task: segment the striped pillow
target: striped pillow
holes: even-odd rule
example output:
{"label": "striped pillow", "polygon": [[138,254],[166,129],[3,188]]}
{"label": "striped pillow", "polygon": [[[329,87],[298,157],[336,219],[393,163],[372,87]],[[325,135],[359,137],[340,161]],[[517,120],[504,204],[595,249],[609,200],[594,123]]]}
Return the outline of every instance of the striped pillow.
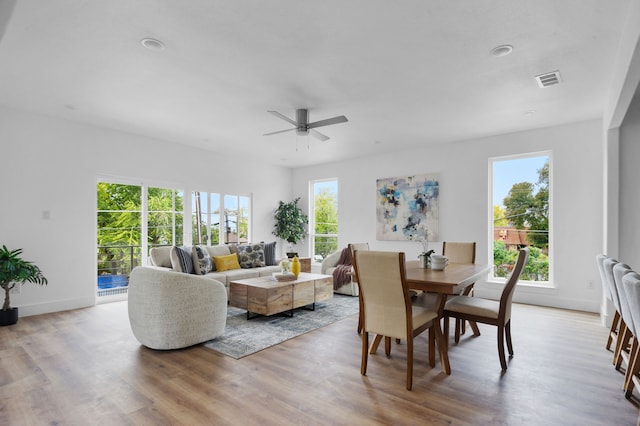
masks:
{"label": "striped pillow", "polygon": [[170,255],[172,267],[174,271],[192,274],[194,273],[194,268],[191,254],[189,250],[185,247],[172,246]]}

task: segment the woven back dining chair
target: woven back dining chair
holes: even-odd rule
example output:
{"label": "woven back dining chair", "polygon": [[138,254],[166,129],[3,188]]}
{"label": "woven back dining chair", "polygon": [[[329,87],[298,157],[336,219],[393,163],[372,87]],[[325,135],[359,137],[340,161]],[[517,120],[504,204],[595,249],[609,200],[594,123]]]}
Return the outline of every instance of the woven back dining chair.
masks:
{"label": "woven back dining chair", "polygon": [[[365,376],[367,371],[368,353],[375,354],[382,338],[385,337],[385,352],[389,357],[391,349],[391,338],[407,340],[407,366],[406,389],[412,390],[414,338],[424,331],[429,330],[435,335],[443,371],[450,371],[445,344],[439,324],[439,317],[436,311],[418,307],[412,307],[406,278],[404,253],[355,250],[354,265],[358,279],[363,307],[361,314],[362,320],[362,347],[361,374]],[[369,333],[376,333],[374,340],[369,348]]]}
{"label": "woven back dining chair", "polygon": [[[471,264],[475,263],[476,253],[476,242],[451,242],[443,241],[442,254],[447,257],[450,263],[458,263]],[[461,335],[465,334],[466,330],[466,321],[458,319],[456,319],[454,338],[456,344],[459,340]],[[470,296],[474,295],[474,283],[472,283],[463,289],[462,295]],[[479,336],[480,332],[476,324],[472,322],[470,325],[473,329],[474,335]]]}

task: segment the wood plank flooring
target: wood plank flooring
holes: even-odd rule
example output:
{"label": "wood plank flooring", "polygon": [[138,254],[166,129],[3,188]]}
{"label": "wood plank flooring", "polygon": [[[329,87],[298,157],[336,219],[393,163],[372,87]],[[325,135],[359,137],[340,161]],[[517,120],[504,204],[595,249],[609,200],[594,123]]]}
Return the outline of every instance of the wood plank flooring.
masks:
{"label": "wood plank flooring", "polygon": [[393,343],[391,358],[385,358],[383,349],[369,359],[368,376],[360,376],[361,337],[356,333],[357,315],[237,361],[201,346],[175,351],[153,351],[140,346],[129,329],[126,301],[79,310],[21,318],[16,326],[0,327],[0,425],[110,425],[219,424],[268,425],[379,424],[490,425],[635,425],[638,418],[637,404],[624,398],[622,389],[623,375],[613,369],[611,352],[604,350],[607,331],[592,314],[514,304],[512,328],[515,354],[505,375],[501,375],[493,327],[479,325],[483,335],[475,339],[465,334],[458,345],[450,343],[451,376],[442,374],[439,363],[433,368],[428,367],[426,333],[416,341],[413,391],[405,390],[406,345]]}

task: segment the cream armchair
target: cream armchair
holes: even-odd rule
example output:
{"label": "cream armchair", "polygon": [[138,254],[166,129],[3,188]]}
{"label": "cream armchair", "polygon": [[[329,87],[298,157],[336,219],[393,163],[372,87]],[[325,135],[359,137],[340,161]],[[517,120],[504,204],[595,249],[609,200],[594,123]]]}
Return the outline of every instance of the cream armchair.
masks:
{"label": "cream armchair", "polygon": [[[329,275],[333,275],[333,271],[337,268],[342,252],[342,249],[327,256],[321,264],[321,274]],[[339,287],[334,289],[334,293],[343,294],[353,296],[359,296],[359,291],[358,286],[354,275],[350,281],[351,282],[346,283]],[[353,244],[349,244],[348,248],[351,252],[354,250],[368,250],[369,248],[368,243],[357,243]]]}
{"label": "cream armchair", "polygon": [[131,328],[134,335],[141,344],[152,349],[166,350],[187,347],[213,339],[223,334],[226,326],[227,306],[227,293],[224,285],[219,281],[206,277],[147,267],[137,267],[131,272],[128,291],[128,311]]}

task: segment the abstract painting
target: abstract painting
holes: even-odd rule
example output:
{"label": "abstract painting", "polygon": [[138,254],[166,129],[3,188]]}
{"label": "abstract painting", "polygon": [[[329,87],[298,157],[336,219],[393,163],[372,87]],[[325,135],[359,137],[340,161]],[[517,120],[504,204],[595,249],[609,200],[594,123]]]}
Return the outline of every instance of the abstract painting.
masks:
{"label": "abstract painting", "polygon": [[439,206],[439,178],[437,174],[425,174],[403,177],[377,179],[377,208],[376,213],[377,219],[376,240],[394,240],[439,241],[438,228]]}

